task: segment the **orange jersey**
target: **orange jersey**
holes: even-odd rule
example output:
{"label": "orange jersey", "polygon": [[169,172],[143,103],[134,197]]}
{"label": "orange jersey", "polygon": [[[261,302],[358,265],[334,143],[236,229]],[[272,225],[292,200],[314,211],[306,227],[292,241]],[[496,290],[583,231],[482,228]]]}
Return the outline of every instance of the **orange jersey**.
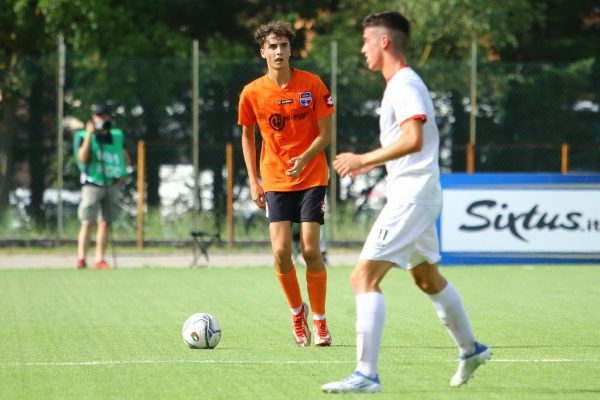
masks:
{"label": "orange jersey", "polygon": [[260,157],[260,172],[264,191],[292,191],[303,190],[317,186],[328,186],[328,167],[325,153],[321,152],[306,164],[298,178],[289,178],[284,172],[291,167],[287,163],[291,158],[299,156],[307,150],[319,133],[317,121],[334,113],[333,100],[326,86],[317,75],[293,68],[291,78],[286,88],[281,88],[266,75],[259,78],[245,86],[240,96],[238,124],[244,126],[254,126],[257,122],[263,139]]}

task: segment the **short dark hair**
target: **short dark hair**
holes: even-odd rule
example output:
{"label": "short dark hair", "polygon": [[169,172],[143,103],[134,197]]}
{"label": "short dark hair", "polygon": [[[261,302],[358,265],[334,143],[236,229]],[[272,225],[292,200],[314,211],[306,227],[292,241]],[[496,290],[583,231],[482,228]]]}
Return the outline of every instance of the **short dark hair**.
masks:
{"label": "short dark hair", "polygon": [[290,24],[282,21],[272,21],[267,24],[260,25],[257,29],[254,34],[254,38],[261,48],[262,48],[267,39],[270,34],[280,37],[286,37],[291,43],[295,37],[295,33],[293,29]]}
{"label": "short dark hair", "polygon": [[363,20],[363,28],[370,27],[384,27],[391,30],[396,30],[401,32],[405,34],[407,38],[410,36],[410,24],[408,20],[401,14],[398,12],[393,11],[389,12],[374,13],[368,16]]}
{"label": "short dark hair", "polygon": [[99,103],[92,105],[91,110],[92,114],[97,115],[111,115],[111,111],[110,107],[106,104],[102,103]]}
{"label": "short dark hair", "polygon": [[387,11],[389,12],[374,13],[366,17],[363,21],[363,28],[372,27],[382,27],[392,32],[394,46],[399,50],[403,51],[407,43],[410,36],[410,24],[407,18],[400,13],[395,11]]}

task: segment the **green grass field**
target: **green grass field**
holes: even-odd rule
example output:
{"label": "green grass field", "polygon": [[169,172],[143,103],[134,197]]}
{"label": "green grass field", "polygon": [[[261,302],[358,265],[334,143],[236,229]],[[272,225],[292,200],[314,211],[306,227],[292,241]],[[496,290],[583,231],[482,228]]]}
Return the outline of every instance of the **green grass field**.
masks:
{"label": "green grass field", "polygon": [[[328,320],[335,344],[329,348],[296,348],[292,341],[289,313],[271,268],[235,269],[123,269],[110,271],[40,270],[0,270],[0,399],[307,399],[340,397],[319,392],[320,384],[349,375],[355,364],[354,328],[355,312],[354,299],[347,281],[351,268],[335,267],[329,270]],[[412,284],[407,273],[393,270],[383,284],[388,313],[379,368],[383,391],[380,395],[342,396],[348,398],[371,396],[387,399],[600,399],[600,267],[576,266],[500,267],[445,267],[445,275],[460,289],[479,340],[494,347],[494,360],[480,369],[469,385],[453,390],[448,383],[456,364],[456,350],[428,300]],[[182,342],[180,331],[186,316],[203,310],[216,316],[224,329],[220,345],[214,350],[191,350]]]}

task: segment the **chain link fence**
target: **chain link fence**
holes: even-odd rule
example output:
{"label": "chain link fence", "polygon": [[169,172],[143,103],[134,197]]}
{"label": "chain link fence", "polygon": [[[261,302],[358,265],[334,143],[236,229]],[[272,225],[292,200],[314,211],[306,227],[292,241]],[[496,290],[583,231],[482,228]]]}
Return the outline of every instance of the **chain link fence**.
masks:
{"label": "chain link fence", "polygon": [[[251,202],[240,142],[241,130],[237,123],[238,96],[244,85],[265,72],[264,62],[200,59],[199,74],[200,141],[199,152],[199,210],[194,210],[194,176],[192,154],[192,60],[166,59],[101,59],[88,55],[68,54],[65,73],[64,142],[64,190],[61,198],[64,208],[64,237],[75,238],[79,226],[76,214],[79,197],[78,173],[71,146],[73,131],[83,128],[94,102],[108,102],[114,110],[113,125],[125,131],[126,147],[136,166],[138,140],[146,143],[145,193],[146,205],[145,239],[188,239],[193,219],[205,230],[221,232],[223,238],[227,229],[226,144],[233,144],[233,183],[235,240],[266,240],[265,216]],[[444,173],[465,172],[468,143],[474,144],[475,172],[532,172],[559,173],[565,160],[564,144],[568,146],[568,172],[600,172],[600,60],[588,59],[569,64],[530,64],[482,63],[477,66],[477,101],[474,143],[470,134],[470,63],[455,61],[428,61],[424,66],[413,66],[428,85],[435,103],[441,138],[440,163]],[[3,109],[0,113],[0,164],[1,170],[0,215],[3,222],[0,238],[30,236],[57,237],[57,173],[56,56],[21,59],[11,72],[20,79],[18,92],[12,92],[6,86],[1,90]],[[379,74],[366,70],[360,57],[336,60],[338,73],[336,83],[337,152],[352,151],[363,152],[378,146],[378,110],[385,83]],[[378,169],[359,179],[337,180],[336,215],[333,235],[336,240],[362,239],[383,201],[385,171]],[[137,176],[134,172],[124,185],[114,230],[116,239],[132,240],[136,239]],[[292,60],[292,66],[318,73],[331,89],[331,60]],[[8,67],[0,65],[0,82],[7,82]]]}

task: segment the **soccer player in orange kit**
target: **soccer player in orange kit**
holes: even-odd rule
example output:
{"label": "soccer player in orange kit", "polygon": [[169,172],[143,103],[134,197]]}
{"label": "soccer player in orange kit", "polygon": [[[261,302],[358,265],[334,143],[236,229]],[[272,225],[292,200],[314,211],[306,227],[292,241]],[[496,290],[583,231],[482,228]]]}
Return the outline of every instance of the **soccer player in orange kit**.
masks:
{"label": "soccer player in orange kit", "polygon": [[[331,115],[334,111],[333,100],[326,86],[317,75],[290,67],[291,42],[296,35],[288,23],[276,21],[259,27],[255,33],[255,38],[260,47],[260,54],[266,61],[268,69],[266,74],[245,86],[240,96],[238,124],[242,126],[242,146],[253,201],[262,209],[266,209],[276,274],[292,312],[294,341],[299,346],[309,346],[311,341],[311,333],[308,324],[308,306],[303,300],[291,254],[292,222],[301,223],[301,241],[302,253],[307,265],[306,278],[308,295],[313,313],[313,328],[315,346],[330,346],[332,339],[326,323],[325,309],[327,285],[327,272],[323,261],[319,244],[320,227],[324,222],[324,202],[328,178],[328,166],[324,151],[331,138]],[[260,183],[257,171],[255,140],[255,127],[257,123],[262,137],[262,146],[260,156]]]}

